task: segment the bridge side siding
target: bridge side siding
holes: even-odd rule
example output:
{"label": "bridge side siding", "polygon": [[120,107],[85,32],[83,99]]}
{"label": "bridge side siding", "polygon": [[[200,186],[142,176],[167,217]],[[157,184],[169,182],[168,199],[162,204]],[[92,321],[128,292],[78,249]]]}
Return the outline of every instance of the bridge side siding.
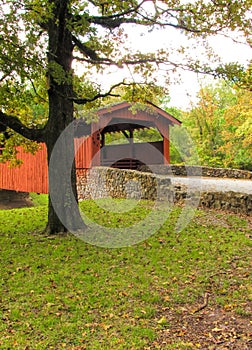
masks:
{"label": "bridge side siding", "polygon": [[[0,163],[0,189],[13,190],[23,192],[48,193],[48,175],[47,152],[45,144],[40,144],[40,148],[35,155],[24,151],[21,146],[17,148],[18,152],[17,158],[22,160],[24,162],[19,166],[15,167],[11,167],[9,163]],[[75,149],[77,150],[75,158],[77,170],[91,167],[91,155],[92,153],[91,138],[83,139],[75,139]]]}
{"label": "bridge side siding", "polygon": [[48,173],[46,149],[45,145],[41,144],[39,149],[35,155],[26,152],[20,147],[18,147],[18,153],[17,158],[23,160],[23,163],[19,166],[14,167],[7,163],[0,163],[0,189],[14,190],[22,192],[48,193]]}

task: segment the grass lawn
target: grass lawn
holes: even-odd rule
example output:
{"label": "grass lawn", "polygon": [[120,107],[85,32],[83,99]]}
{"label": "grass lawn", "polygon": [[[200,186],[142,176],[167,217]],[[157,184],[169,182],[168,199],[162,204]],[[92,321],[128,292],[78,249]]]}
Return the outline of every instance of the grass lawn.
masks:
{"label": "grass lawn", "polygon": [[[42,199],[40,205],[30,208],[0,211],[1,281],[0,308],[0,349],[67,349],[74,350],[91,349],[240,349],[244,350],[252,348],[252,280],[251,276],[252,248],[251,223],[248,218],[214,211],[198,211],[188,227],[178,234],[173,228],[181,208],[175,208],[169,218],[156,234],[137,245],[124,248],[106,249],[90,245],[71,235],[46,237],[41,233],[46,221],[46,201]],[[128,225],[135,218],[132,212],[129,218],[124,212],[115,215],[103,212],[91,201],[81,202],[81,208],[95,220],[107,221],[107,225],[117,223]],[[150,202],[143,202],[137,206],[137,217],[143,217],[150,208]]]}

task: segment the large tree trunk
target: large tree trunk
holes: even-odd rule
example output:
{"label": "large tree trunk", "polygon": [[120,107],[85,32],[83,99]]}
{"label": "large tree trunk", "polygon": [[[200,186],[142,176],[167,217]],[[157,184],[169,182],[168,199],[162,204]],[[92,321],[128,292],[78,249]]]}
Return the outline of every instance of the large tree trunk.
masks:
{"label": "large tree trunk", "polygon": [[74,233],[84,229],[85,227],[79,212],[76,185],[76,173],[74,163],[74,154],[73,129],[72,127],[68,127],[67,132],[65,131],[59,136],[58,140],[55,140],[53,133],[47,142],[49,177],[49,195],[48,214],[47,233],[52,234],[63,233],[69,231]]}
{"label": "large tree trunk", "polygon": [[[49,234],[52,234],[69,231],[74,231],[83,228],[83,224],[78,210],[78,206],[76,186],[76,175],[74,163],[74,133],[71,124],[73,120],[73,82],[71,69],[73,50],[72,38],[71,34],[67,28],[68,8],[69,0],[54,0],[54,17],[50,20],[48,25],[49,43],[48,53],[49,111],[49,118],[47,126],[46,139],[46,143],[48,155],[49,175],[49,193],[48,222],[46,230]],[[64,130],[68,127],[67,131]]]}

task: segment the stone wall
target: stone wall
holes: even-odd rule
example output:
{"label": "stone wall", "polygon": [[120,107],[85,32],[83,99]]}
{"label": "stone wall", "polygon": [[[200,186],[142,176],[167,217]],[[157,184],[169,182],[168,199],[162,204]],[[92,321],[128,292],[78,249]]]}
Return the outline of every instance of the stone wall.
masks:
{"label": "stone wall", "polygon": [[[229,211],[234,213],[238,213],[248,215],[252,215],[252,195],[250,194],[239,193],[231,191],[227,192],[213,192],[205,191],[200,193],[200,197],[199,206],[205,208]],[[175,202],[183,204],[186,198],[191,198],[190,193],[187,193],[185,186],[175,186],[174,190],[175,192]]]}
{"label": "stone wall", "polygon": [[159,165],[151,167],[145,166],[141,166],[139,169],[140,171],[149,172],[153,169],[155,173],[166,175],[171,174],[169,175],[182,176],[193,176],[214,177],[229,178],[252,179],[252,172],[243,170],[236,169],[222,168],[215,168],[207,167],[193,166],[175,165]]}
{"label": "stone wall", "polygon": [[[186,185],[172,186],[169,177],[162,175],[154,175],[150,173],[146,173],[132,170],[125,170],[102,167],[95,167],[88,171],[78,172],[78,180],[77,187],[80,200],[91,198],[95,199],[107,197],[118,198],[123,198],[148,199],[152,200],[159,199],[174,199],[174,202],[183,204],[184,201],[198,195],[197,193],[187,193]],[[201,192],[199,206],[204,207],[230,211],[236,213],[240,213],[248,215],[252,215],[252,195],[233,192]]]}
{"label": "stone wall", "polygon": [[94,167],[87,171],[79,172],[77,178],[77,188],[80,199],[94,198],[93,199],[108,197],[117,198],[130,198],[155,200],[157,198],[167,197],[171,190],[171,181],[168,177],[160,175],[154,175],[150,173],[146,173],[132,170],[125,170],[106,167]]}

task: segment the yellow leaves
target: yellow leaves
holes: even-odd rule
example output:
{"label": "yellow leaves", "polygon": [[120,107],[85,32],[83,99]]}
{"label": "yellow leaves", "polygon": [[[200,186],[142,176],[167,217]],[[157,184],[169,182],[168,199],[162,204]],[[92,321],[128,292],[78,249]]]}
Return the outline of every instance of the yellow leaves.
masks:
{"label": "yellow leaves", "polygon": [[113,327],[111,324],[106,324],[102,323],[101,322],[100,327],[106,331]]}
{"label": "yellow leaves", "polygon": [[220,328],[216,327],[212,329],[212,332],[217,332],[218,333],[223,331],[223,328]]}
{"label": "yellow leaves", "polygon": [[244,147],[246,146],[250,146],[251,148],[252,144],[252,111],[250,114],[251,116],[247,115],[245,121],[237,128],[236,133],[236,134],[238,137],[243,139],[243,143],[242,141]]}
{"label": "yellow leaves", "polygon": [[224,117],[226,121],[226,127],[223,131],[223,138],[225,142],[221,148],[224,153],[225,151],[227,162],[226,160],[226,165],[230,166],[236,166],[236,163],[241,162],[251,163],[252,143],[252,92],[244,90],[240,91],[238,89],[237,94],[237,102],[234,106],[227,109],[224,114]]}
{"label": "yellow leaves", "polygon": [[127,298],[128,294],[128,293],[124,291],[120,291],[122,292],[119,292],[119,296],[126,296]]}
{"label": "yellow leaves", "polygon": [[225,303],[224,308],[226,311],[230,311],[233,310],[236,306],[237,308],[237,304],[229,303],[231,304],[226,304]]}
{"label": "yellow leaves", "polygon": [[[100,323],[92,322],[94,323],[87,323],[86,322],[85,327],[90,329],[91,332],[95,332],[97,328],[98,330],[99,328],[104,330],[107,331],[113,327],[113,325],[112,324]],[[84,332],[83,335],[86,335],[86,332]]]}
{"label": "yellow leaves", "polygon": [[163,325],[167,324],[167,320],[166,317],[161,317],[157,322],[157,324],[162,325]]}
{"label": "yellow leaves", "polygon": [[18,340],[14,340],[13,345],[15,347],[17,347],[19,345],[17,341]]}
{"label": "yellow leaves", "polygon": [[227,87],[223,82],[216,85],[203,87],[198,94],[199,100],[196,106],[189,112],[184,124],[188,126],[197,145],[197,150],[202,162],[207,165],[234,167],[235,168],[243,168],[249,167],[252,160],[251,156],[252,152],[252,92],[247,90]]}

